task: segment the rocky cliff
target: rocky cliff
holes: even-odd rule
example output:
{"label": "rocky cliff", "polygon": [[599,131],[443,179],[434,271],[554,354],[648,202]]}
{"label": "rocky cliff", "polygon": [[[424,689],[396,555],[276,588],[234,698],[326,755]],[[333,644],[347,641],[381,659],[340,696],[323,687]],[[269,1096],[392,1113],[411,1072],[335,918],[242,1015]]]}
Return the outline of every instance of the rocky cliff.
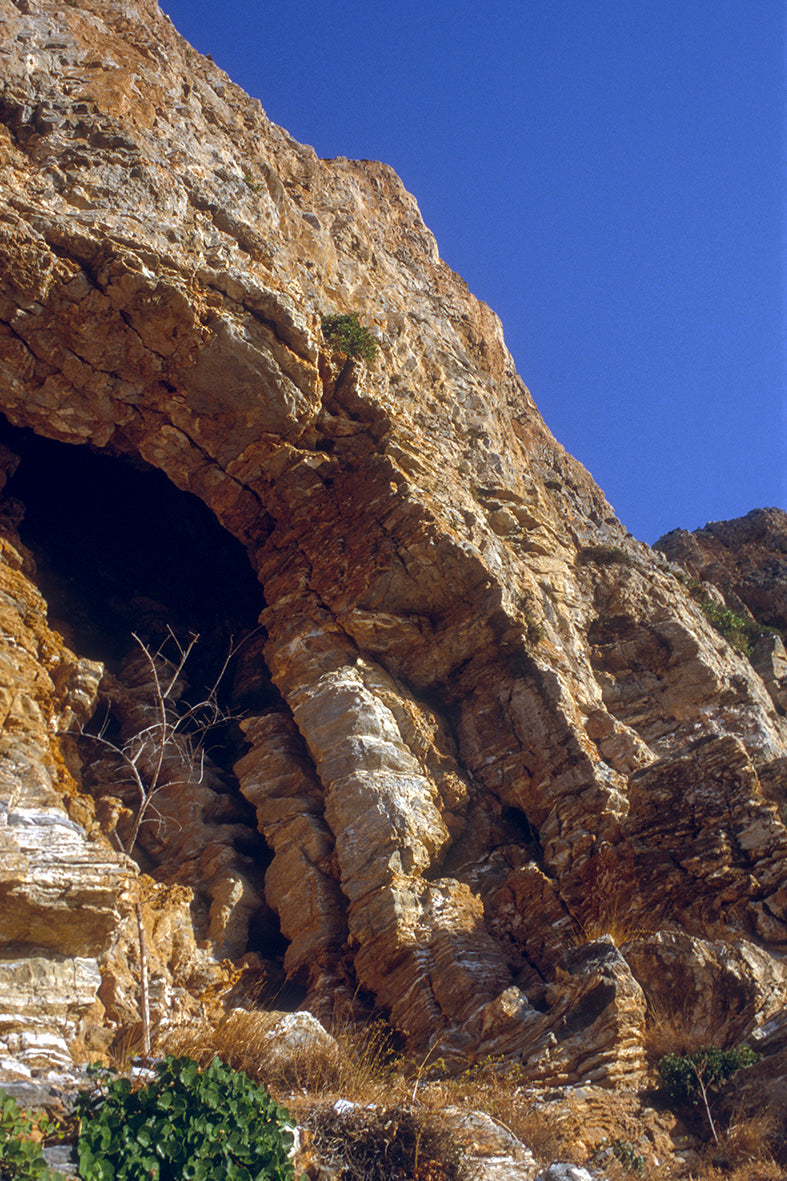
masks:
{"label": "rocky cliff", "polygon": [[[137,1020],[140,965],[135,906],[141,901],[156,1022],[182,1020],[222,988],[281,990],[325,1019],[376,1006],[416,1049],[461,1062],[478,1055],[516,1055],[533,1081],[638,1082],[651,1026],[684,1016],[713,1042],[748,1037],[782,1009],[787,978],[787,837],[779,808],[787,790],[784,686],[722,637],[672,558],[772,624],[783,627],[785,520],[772,512],[750,547],[741,525],[713,526],[666,557],[630,537],[586,471],[551,437],[506,351],[498,320],[442,261],[413,199],[385,164],[319,158],[277,126],[208,59],[191,50],[152,0],[0,0],[0,408],[3,418],[2,631],[0,1057],[22,1069],[104,1048]],[[322,316],[356,312],[379,344],[370,367],[334,351],[322,333]],[[179,682],[167,687],[162,639],[184,646],[201,635]],[[218,703],[210,734],[187,723],[207,700]],[[218,691],[212,687],[227,654],[233,655]]]}

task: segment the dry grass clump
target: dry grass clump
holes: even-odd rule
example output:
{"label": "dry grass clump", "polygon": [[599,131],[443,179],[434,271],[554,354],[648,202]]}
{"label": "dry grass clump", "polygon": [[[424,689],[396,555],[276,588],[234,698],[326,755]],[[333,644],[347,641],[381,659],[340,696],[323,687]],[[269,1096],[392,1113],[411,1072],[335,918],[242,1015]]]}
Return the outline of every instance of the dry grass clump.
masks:
{"label": "dry grass clump", "polygon": [[539,1162],[546,1164],[559,1160],[579,1165],[584,1163],[585,1154],[577,1150],[576,1136],[563,1120],[552,1118],[548,1114],[534,1106],[531,1100],[513,1095],[507,1098],[499,1095],[489,1114],[498,1119],[530,1150]]}
{"label": "dry grass clump", "polygon": [[631,890],[627,882],[617,887],[601,879],[598,883],[598,888],[589,892],[586,908],[583,914],[574,918],[574,946],[580,946],[609,937],[618,949],[631,942],[650,937],[659,927],[658,915],[651,913],[644,914],[632,908]]}
{"label": "dry grass clump", "polygon": [[280,1014],[261,1011],[250,1012],[235,1010],[215,1024],[206,1022],[184,1027],[168,1034],[163,1048],[168,1053],[190,1057],[204,1066],[214,1057],[263,1084],[274,1094],[346,1097],[360,1103],[389,1102],[405,1097],[406,1085],[394,1047],[394,1034],[384,1021],[374,1021],[361,1028],[350,1027],[334,1030],[329,1038],[305,1039],[301,1045],[286,1045],[274,1032]]}
{"label": "dry grass clump", "polygon": [[523,1071],[516,1061],[503,1058],[487,1058],[475,1064],[457,1076],[428,1080],[419,1084],[417,1092],[419,1101],[437,1111],[449,1108],[483,1112],[524,1146],[544,1165],[560,1160],[579,1165],[586,1162],[589,1146],[581,1143],[576,1116],[563,1109],[552,1110],[552,1105],[539,1102],[537,1094],[523,1083]]}
{"label": "dry grass clump", "polygon": [[691,1155],[691,1165],[687,1173],[678,1172],[675,1176],[688,1177],[693,1181],[753,1181],[784,1181],[785,1171],[775,1158],[784,1118],[784,1111],[768,1105],[764,1096],[762,1108],[753,1115],[733,1117],[727,1127],[718,1129],[718,1144],[709,1137],[703,1145],[699,1136],[694,1138],[695,1150]]}
{"label": "dry grass clump", "polygon": [[731,1165],[726,1163],[716,1164],[709,1161],[700,1160],[696,1167],[688,1174],[689,1181],[783,1181],[785,1175],[783,1169],[772,1161],[754,1161],[738,1165]]}
{"label": "dry grass clump", "polygon": [[728,1167],[738,1167],[755,1163],[762,1164],[764,1156],[769,1156],[775,1140],[782,1127],[783,1114],[770,1107],[765,1107],[760,1111],[745,1118],[733,1118],[729,1126],[722,1136],[721,1150]]}
{"label": "dry grass clump", "polygon": [[319,1157],[322,1167],[342,1181],[470,1181],[472,1176],[448,1123],[436,1113],[408,1106],[382,1107],[361,1107],[348,1105],[342,1107],[323,1105],[313,1108],[304,1122],[311,1134],[313,1147]]}
{"label": "dry grass clump", "polygon": [[665,1054],[690,1055],[713,1043],[725,1047],[734,1045],[741,1040],[745,1028],[743,1021],[737,1022],[726,1020],[719,1013],[719,1021],[712,1019],[702,1026],[698,1025],[696,1013],[692,1007],[690,998],[684,1004],[679,1000],[670,1000],[648,993],[645,1038],[645,1050],[649,1064],[654,1067]]}

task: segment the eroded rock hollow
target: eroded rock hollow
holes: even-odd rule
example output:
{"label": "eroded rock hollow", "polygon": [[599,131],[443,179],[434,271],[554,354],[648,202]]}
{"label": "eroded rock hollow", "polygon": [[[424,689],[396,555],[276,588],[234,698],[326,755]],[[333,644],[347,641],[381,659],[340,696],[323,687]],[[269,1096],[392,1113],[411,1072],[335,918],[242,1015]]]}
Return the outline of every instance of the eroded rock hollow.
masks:
{"label": "eroded rock hollow", "polygon": [[[80,6],[1,0],[0,409],[7,420],[0,606],[3,728],[0,740],[0,986],[6,993],[0,1051],[30,1064],[101,1047],[138,1016],[134,901],[144,900],[158,1021],[180,1020],[227,977],[226,961],[264,975],[279,954],[302,1003],[325,1019],[375,1004],[413,1045],[460,1062],[479,1054],[515,1054],[533,1080],[637,1081],[648,1024],[677,1003],[691,1003],[710,1031],[746,1036],[783,1007],[787,930],[784,671],[775,657],[759,665],[718,633],[702,595],[761,611],[734,580],[717,581],[694,547],[690,574],[627,534],[591,477],[550,435],[506,351],[498,320],[442,261],[413,199],[385,164],[319,158],[268,121],[259,105],[186,44],[152,0],[80,0]],[[204,665],[244,639],[227,679],[228,723],[197,775],[192,759],[131,848],[123,844],[135,806],[110,755],[73,736],[109,709],[117,748],[144,731],[151,701],[150,662],[129,637],[137,631],[149,645],[165,629],[204,634]],[[168,483],[206,515],[161,491],[133,493],[140,562],[108,572],[110,546],[91,532],[91,515],[104,534],[112,468]],[[64,536],[36,537],[41,490],[79,513],[80,586],[54,560]],[[371,367],[334,352],[320,329],[323,315],[357,312],[380,346]],[[82,501],[23,472],[57,444],[71,452]],[[779,516],[750,563],[763,571],[787,535]],[[186,689],[173,691],[168,709],[189,709]]]}

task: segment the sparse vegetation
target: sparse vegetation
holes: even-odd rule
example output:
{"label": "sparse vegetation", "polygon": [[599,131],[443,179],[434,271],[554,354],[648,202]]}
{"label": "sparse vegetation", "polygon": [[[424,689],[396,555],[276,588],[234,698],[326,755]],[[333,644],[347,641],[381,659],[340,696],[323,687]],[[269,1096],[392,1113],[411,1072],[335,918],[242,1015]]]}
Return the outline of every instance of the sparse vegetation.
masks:
{"label": "sparse vegetation", "polygon": [[178,712],[177,699],[183,688],[185,667],[200,636],[193,633],[184,646],[169,628],[167,638],[155,651],[134,634],[145,662],[151,688],[150,724],[121,742],[109,737],[110,709],[96,733],[84,728],[73,735],[103,747],[117,757],[120,773],[116,788],[128,806],[113,834],[116,844],[124,852],[132,856],[143,825],[161,826],[163,822],[157,811],[156,800],[167,789],[185,782],[201,782],[204,773],[205,745],[211,732],[233,719],[220,708],[218,697],[220,683],[237,648],[231,648],[213,684],[198,703]]}
{"label": "sparse vegetation", "polygon": [[463,1154],[448,1122],[437,1113],[401,1106],[391,1107],[362,1107],[349,1104],[338,1111],[334,1105],[315,1108],[306,1121],[321,1159],[327,1163],[331,1173],[349,1181],[409,1181],[412,1177],[422,1181],[461,1181],[472,1176],[463,1166]]}
{"label": "sparse vegetation", "polygon": [[[151,689],[149,707],[150,723],[123,740],[109,737],[110,707],[97,733],[83,728],[73,735],[108,750],[117,760],[119,772],[114,786],[124,805],[115,822],[112,837],[123,852],[132,856],[146,824],[160,831],[166,822],[157,805],[158,798],[175,786],[201,782],[204,776],[207,739],[211,732],[233,719],[220,708],[218,695],[220,683],[237,648],[231,646],[215,681],[198,703],[179,712],[177,701],[184,685],[184,669],[199,637],[193,632],[184,646],[169,627],[167,639],[155,650],[133,634],[143,656]],[[140,1008],[143,1030],[143,1054],[150,1053],[150,1022],[146,948],[141,906],[138,901],[137,912],[141,974],[140,987]]]}
{"label": "sparse vegetation", "polygon": [[528,617],[526,623],[526,629],[525,638],[528,645],[534,646],[540,643],[543,639],[545,634],[543,624],[534,621],[532,618]]}
{"label": "sparse vegetation", "polygon": [[320,1095],[352,1096],[356,1101],[379,1102],[405,1097],[406,1089],[404,1079],[396,1074],[399,1062],[394,1043],[395,1034],[384,1020],[376,1020],[359,1029],[350,1027],[333,1031],[333,1045],[306,1039],[300,1047],[283,1054],[276,1038],[270,1037],[277,1015],[262,1011],[250,1012],[238,1010],[214,1025],[209,1022],[186,1026],[169,1034],[166,1041],[167,1052],[188,1056],[201,1063],[207,1063],[214,1057],[260,1081],[279,1093],[296,1092]]}
{"label": "sparse vegetation", "polygon": [[631,566],[635,564],[634,558],[623,547],[612,545],[590,545],[582,548],[578,551],[577,560],[580,564],[611,565],[615,564]]}
{"label": "sparse vegetation", "polygon": [[[343,1181],[367,1181],[371,1178],[419,1177],[419,1181],[446,1181],[464,1176],[466,1165],[445,1130],[443,1113],[447,1107],[484,1111],[514,1133],[544,1162],[567,1156],[574,1131],[563,1133],[522,1093],[523,1068],[512,1059],[488,1058],[457,1075],[441,1060],[416,1064],[396,1052],[395,1036],[386,1022],[378,1019],[363,1027],[332,1030],[337,1046],[333,1051],[317,1044],[303,1046],[285,1060],[269,1035],[273,1018],[264,1012],[235,1013],[212,1028],[206,1023],[169,1034],[166,1046],[180,1053],[209,1056],[215,1054],[236,1066],[243,1063],[252,1077],[263,1079],[312,1132],[315,1146],[341,1164]],[[418,1173],[385,1172],[413,1155],[418,1144]],[[346,1153],[339,1141],[346,1132],[364,1142]],[[350,1115],[339,1121],[330,1114],[337,1099]]]}
{"label": "sparse vegetation", "polygon": [[718,1145],[719,1139],[712,1113],[709,1093],[714,1086],[728,1079],[742,1068],[753,1065],[758,1059],[758,1055],[747,1046],[739,1046],[724,1050],[716,1046],[705,1046],[690,1054],[683,1055],[667,1054],[659,1062],[658,1071],[662,1086],[671,1104],[679,1111],[703,1109],[713,1138]]}
{"label": "sparse vegetation", "polygon": [[616,1137],[610,1141],[605,1138],[597,1147],[595,1155],[599,1160],[603,1160],[609,1153],[621,1164],[625,1173],[631,1173],[639,1175],[643,1173],[645,1168],[645,1157],[637,1151],[630,1141],[622,1137]]}
{"label": "sparse vegetation", "polygon": [[335,351],[343,354],[353,360],[363,360],[368,366],[374,363],[378,349],[377,343],[370,331],[361,324],[357,312],[343,315],[330,315],[322,317],[322,332],[325,339]]}
{"label": "sparse vegetation", "polygon": [[520,595],[518,603],[524,625],[524,637],[526,644],[530,647],[535,646],[543,640],[545,633],[544,624],[536,620],[533,614],[534,597],[531,592],[527,591]]}
{"label": "sparse vegetation", "polygon": [[[648,1148],[650,1133],[631,1100],[613,1096],[594,1108],[593,1124],[603,1138],[589,1155],[583,1142],[583,1112],[571,1100],[534,1095],[526,1067],[514,1057],[489,1056],[463,1070],[441,1059],[414,1061],[400,1051],[395,1034],[384,1019],[332,1030],[335,1047],[318,1038],[282,1053],[281,1038],[271,1035],[277,1016],[267,1012],[235,1010],[216,1024],[198,1023],[168,1033],[163,1048],[208,1066],[216,1058],[263,1084],[277,1102],[283,1103],[304,1130],[304,1142],[295,1166],[314,1176],[328,1164],[343,1181],[404,1181],[460,1181],[472,1175],[473,1161],[457,1149],[456,1124],[446,1120],[446,1110],[482,1112],[521,1141],[543,1165],[558,1160],[600,1165],[611,1181],[634,1177],[655,1181],[674,1174]],[[703,1126],[691,1136],[691,1177],[698,1181],[721,1179],[718,1162],[724,1160],[738,1181],[775,1178],[769,1148],[775,1136],[749,1111],[717,1118],[719,1142],[711,1141],[701,1106],[694,1119]],[[658,1117],[667,1136],[671,1116]]]}
{"label": "sparse vegetation", "polygon": [[321,1161],[326,1161],[344,1181],[406,1181],[415,1176],[422,1181],[462,1181],[462,1156],[437,1107],[413,1101],[413,1082],[406,1064],[395,1049],[395,1036],[387,1022],[378,1019],[361,1028],[334,1029],[334,1046],[305,1040],[300,1048],[282,1054],[279,1039],[270,1036],[275,1016],[264,1012],[236,1012],[212,1028],[207,1024],[171,1033],[166,1044],[181,1051],[186,1047],[200,1060],[215,1055],[237,1067],[242,1064],[252,1078],[264,1079],[273,1091],[293,1096],[286,1102],[297,1112]]}
{"label": "sparse vegetation", "polygon": [[[774,1112],[724,1107],[717,1086],[756,1057],[745,1046],[727,1050],[707,1046],[694,1053],[662,1056],[659,1074],[671,1105],[691,1129],[692,1119],[703,1128],[688,1138],[689,1173],[671,1171],[674,1161],[655,1159],[649,1146],[652,1128],[628,1099],[613,1096],[593,1108],[593,1125],[602,1137],[592,1150],[582,1146],[584,1113],[568,1096],[537,1096],[528,1083],[528,1070],[514,1057],[488,1056],[458,1073],[442,1060],[415,1062],[397,1052],[394,1034],[384,1020],[334,1032],[336,1047],[319,1038],[282,1054],[281,1038],[271,1035],[275,1014],[237,1010],[216,1024],[199,1023],[169,1034],[165,1046],[191,1044],[193,1055],[165,1057],[141,1084],[111,1071],[97,1070],[97,1087],[78,1100],[80,1177],[87,1181],[129,1181],[145,1176],[161,1181],[222,1176],[243,1181],[293,1181],[303,1168],[313,1177],[328,1171],[346,1181],[471,1181],[476,1161],[464,1148],[453,1111],[485,1113],[504,1135],[510,1131],[544,1165],[559,1160],[600,1168],[611,1180],[639,1176],[645,1181],[689,1175],[696,1181],[769,1181],[782,1176],[773,1162],[782,1121]],[[2,1176],[62,1181],[46,1165],[36,1144],[29,1148],[46,1171],[1,1172]],[[291,1111],[304,1132],[298,1156],[289,1160]],[[713,1140],[708,1131],[707,1098],[717,1130]],[[40,1135],[40,1125],[26,1124],[26,1134]],[[668,1135],[666,1115],[660,1126]],[[234,1067],[247,1063],[248,1073]]]}
{"label": "sparse vegetation", "polygon": [[778,629],[761,624],[717,602],[709,596],[702,584],[693,579],[686,577],[680,579],[692,599],[698,603],[706,617],[718,632],[737,650],[745,656],[749,656],[753,646],[758,640],[768,635],[779,634]]}
{"label": "sparse vegetation", "polygon": [[[773,1176],[782,1179],[784,1175],[782,1168],[776,1171],[774,1162],[770,1161],[771,1150],[784,1135],[783,1112],[778,1101],[774,1104],[766,1104],[753,1115],[734,1113],[726,1130],[720,1133],[720,1142],[714,1149],[710,1160],[723,1163],[725,1171],[736,1169],[753,1170],[755,1163],[761,1166],[774,1165]],[[767,1176],[764,1171],[759,1175]]]}
{"label": "sparse vegetation", "polygon": [[754,643],[765,636],[773,633],[773,629],[764,626],[708,599],[700,604],[705,615],[719,633],[727,639],[729,643],[744,655],[748,656]]}

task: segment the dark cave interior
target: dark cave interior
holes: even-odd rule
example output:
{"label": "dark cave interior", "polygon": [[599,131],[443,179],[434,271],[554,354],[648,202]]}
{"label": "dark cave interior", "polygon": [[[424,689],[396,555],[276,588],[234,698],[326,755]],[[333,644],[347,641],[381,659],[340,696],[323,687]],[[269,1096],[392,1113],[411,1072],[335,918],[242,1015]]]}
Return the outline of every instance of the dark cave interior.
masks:
{"label": "dark cave interior", "polygon": [[22,460],[5,491],[25,505],[19,534],[37,562],[39,587],[46,598],[54,626],[62,622],[80,654],[113,666],[130,650],[132,631],[153,645],[165,638],[167,625],[182,639],[195,632],[201,637],[189,666],[220,667],[231,643],[255,629],[264,598],[243,546],[224,529],[205,505],[192,494],[178,490],[163,473],[140,461],[103,453],[87,445],[76,446],[56,442],[0,422],[0,440]]}

